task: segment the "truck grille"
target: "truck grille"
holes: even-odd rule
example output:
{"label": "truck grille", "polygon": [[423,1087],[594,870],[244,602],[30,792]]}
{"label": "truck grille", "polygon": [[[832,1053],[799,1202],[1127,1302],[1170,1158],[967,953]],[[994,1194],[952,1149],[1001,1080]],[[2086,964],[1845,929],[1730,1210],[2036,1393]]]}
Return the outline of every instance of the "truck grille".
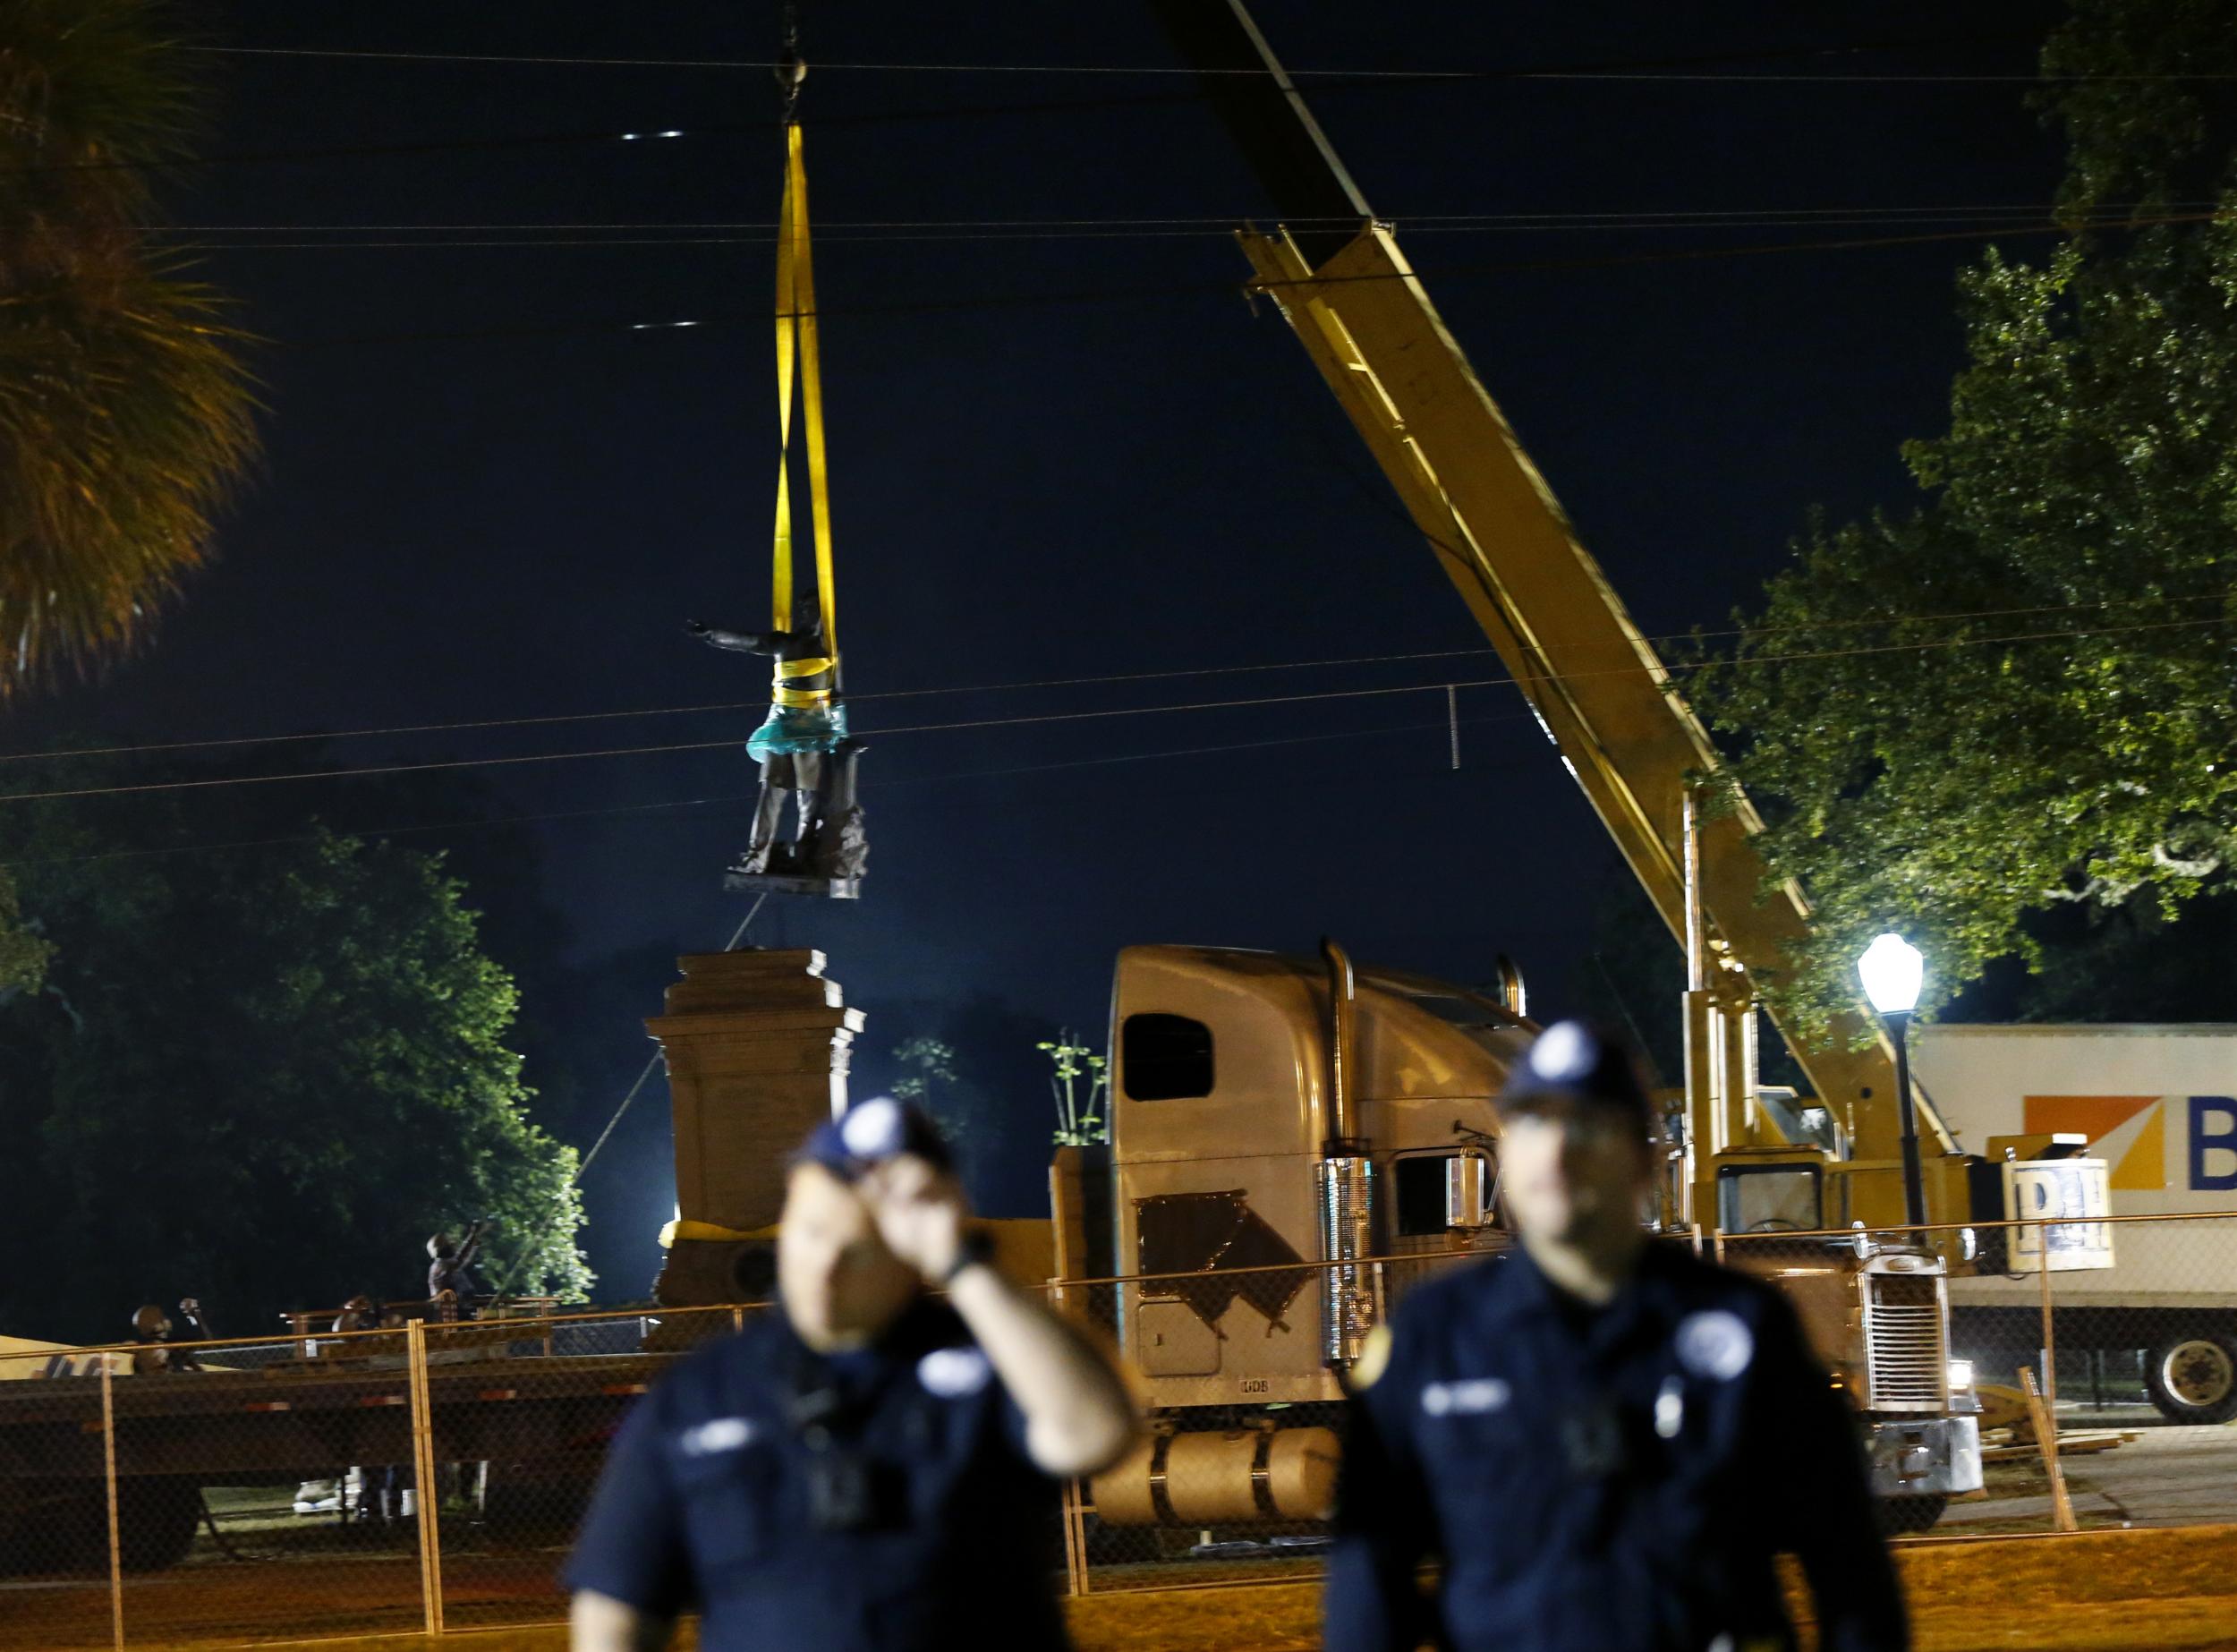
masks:
{"label": "truck grille", "polygon": [[1947,1364],[1940,1277],[1875,1273],[1867,1276],[1865,1326],[1868,1384],[1867,1405],[1871,1409],[1935,1411],[1944,1409]]}

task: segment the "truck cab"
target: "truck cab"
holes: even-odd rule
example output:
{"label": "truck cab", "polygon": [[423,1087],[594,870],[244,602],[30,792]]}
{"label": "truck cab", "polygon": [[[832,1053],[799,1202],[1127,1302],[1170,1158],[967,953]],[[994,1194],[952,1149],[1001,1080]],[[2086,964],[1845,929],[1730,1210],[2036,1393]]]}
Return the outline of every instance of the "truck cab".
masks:
{"label": "truck cab", "polygon": [[[1332,1486],[1339,1446],[1327,1424],[1363,1338],[1418,1281],[1505,1247],[1494,1098],[1536,1031],[1518,1001],[1399,972],[1355,967],[1340,947],[1325,942],[1322,959],[1199,946],[1136,946],[1119,954],[1113,992],[1109,1154],[1060,1154],[1052,1191],[1066,1279],[1115,1281],[1093,1304],[1144,1379],[1158,1427],[1141,1451],[1095,1482],[1094,1503],[1104,1524],[1202,1525],[1317,1518]],[[1936,1254],[1826,1232],[1832,1210],[1847,1208],[1847,1165],[1800,1128],[1801,1142],[1731,1145],[1711,1156],[1714,1211],[1703,1213],[1726,1261],[1765,1275],[1790,1299],[1816,1349],[1854,1407],[1893,1527],[1930,1526],[1948,1496],[1980,1485],[1977,1424],[1950,1384],[1945,1264]],[[1665,1212],[1654,1227],[1687,1234]]]}
{"label": "truck cab", "polygon": [[[1124,1289],[1116,1329],[1161,1408],[1339,1400],[1345,1316],[1374,1320],[1422,1273],[1505,1243],[1497,1213],[1497,1126],[1492,1099],[1535,1029],[1494,998],[1397,972],[1363,970],[1349,977],[1347,1051],[1335,1040],[1337,978],[1325,961],[1210,946],[1136,946],[1118,955],[1113,1000],[1110,1110],[1114,1273],[1158,1276]],[[1385,1259],[1340,1284],[1350,1298],[1321,1289],[1323,1270],[1286,1265]],[[1331,1157],[1352,1165],[1331,1192]],[[1348,1120],[1339,1120],[1338,1084],[1347,1086]]]}

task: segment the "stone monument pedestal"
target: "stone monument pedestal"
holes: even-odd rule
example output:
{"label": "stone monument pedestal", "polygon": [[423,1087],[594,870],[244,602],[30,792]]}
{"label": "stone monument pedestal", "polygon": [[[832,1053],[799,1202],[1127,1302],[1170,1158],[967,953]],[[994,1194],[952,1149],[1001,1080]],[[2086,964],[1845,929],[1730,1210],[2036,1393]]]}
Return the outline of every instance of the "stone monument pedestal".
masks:
{"label": "stone monument pedestal", "polygon": [[861,1010],[845,1008],[840,985],[823,977],[826,958],[819,950],[803,949],[691,955],[679,958],[682,979],[667,987],[664,1013],[645,1022],[666,1058],[673,1115],[678,1222],[653,1295],[659,1304],[677,1307],[763,1299],[773,1292],[774,1239],[789,1157],[812,1129],[844,1109],[851,1043],[864,1023]]}

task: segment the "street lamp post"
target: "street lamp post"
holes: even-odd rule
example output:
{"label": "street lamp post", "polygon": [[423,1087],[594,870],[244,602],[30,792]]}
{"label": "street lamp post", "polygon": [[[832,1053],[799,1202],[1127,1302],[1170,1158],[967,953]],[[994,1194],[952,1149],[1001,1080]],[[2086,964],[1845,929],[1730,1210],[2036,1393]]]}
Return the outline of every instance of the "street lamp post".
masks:
{"label": "street lamp post", "polygon": [[1857,965],[1867,997],[1888,1029],[1894,1045],[1901,1139],[1902,1168],[1907,1222],[1915,1229],[1923,1227],[1925,1219],[1922,1170],[1916,1130],[1915,1109],[1908,1066],[1907,1029],[1918,997],[1923,974],[1923,958],[1918,950],[1894,933],[1883,933],[1871,943]]}

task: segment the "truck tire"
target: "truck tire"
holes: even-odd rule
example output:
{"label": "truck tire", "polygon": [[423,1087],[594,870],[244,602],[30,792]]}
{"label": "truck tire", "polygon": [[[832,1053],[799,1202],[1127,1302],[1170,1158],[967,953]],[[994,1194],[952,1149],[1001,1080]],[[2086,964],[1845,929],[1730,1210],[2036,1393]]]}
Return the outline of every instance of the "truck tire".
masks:
{"label": "truck tire", "polygon": [[0,1549],[0,1569],[11,1575],[106,1574],[107,1564],[106,1508],[104,1494],[98,1486],[89,1491],[79,1482],[49,1482],[29,1489],[25,1507],[5,1524],[5,1547]]}
{"label": "truck tire", "polygon": [[1923,1494],[1918,1495],[1877,1498],[1875,1504],[1876,1523],[1884,1537],[1928,1531],[1939,1521],[1946,1509],[1949,1499],[1946,1494]]}
{"label": "truck tire", "polygon": [[[106,1575],[108,1565],[109,1526],[106,1492],[99,1483],[52,1482],[30,1493],[30,1507],[0,1520],[0,1574]],[[130,1571],[153,1571],[176,1564],[191,1548],[201,1514],[200,1489],[194,1482],[157,1477],[131,1477],[119,1482],[117,1530],[121,1569]]]}
{"label": "truck tire", "polygon": [[2198,1328],[2172,1335],[2149,1350],[2146,1367],[2146,1386],[2154,1406],[2172,1422],[2182,1424],[2219,1424],[2237,1416],[2237,1337]]}
{"label": "truck tire", "polygon": [[591,1479],[528,1481],[501,1471],[510,1466],[493,1463],[482,1505],[484,1528],[489,1537],[499,1542],[572,1541],[587,1510],[594,1483]]}
{"label": "truck tire", "polygon": [[118,1489],[118,1559],[122,1571],[140,1572],[165,1570],[184,1558],[191,1546],[200,1520],[202,1503],[197,1483],[157,1476],[121,1480]]}

